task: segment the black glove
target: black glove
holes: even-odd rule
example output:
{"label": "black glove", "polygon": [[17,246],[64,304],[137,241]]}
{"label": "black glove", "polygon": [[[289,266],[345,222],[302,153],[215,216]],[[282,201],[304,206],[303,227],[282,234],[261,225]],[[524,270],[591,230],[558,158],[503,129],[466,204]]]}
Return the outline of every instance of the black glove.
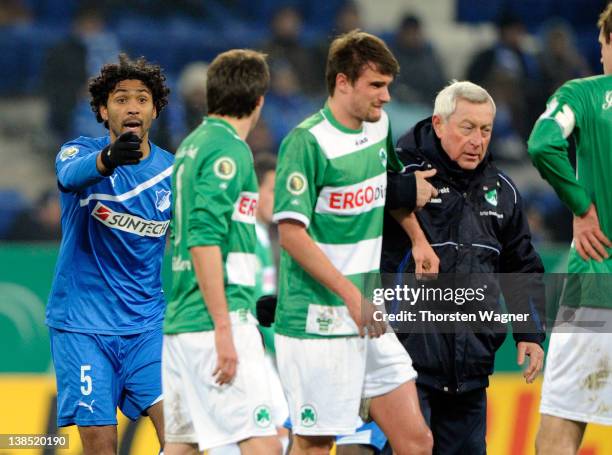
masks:
{"label": "black glove", "polygon": [[140,150],[141,139],[136,134],[131,131],[128,131],[119,136],[113,143],[103,149],[101,153],[101,160],[103,164],[108,170],[112,170],[119,166],[126,165],[133,165],[138,163],[143,154]]}
{"label": "black glove", "polygon": [[277,297],[274,295],[264,295],[257,300],[256,305],[256,316],[260,325],[266,327],[270,327],[274,321],[275,316],[275,312],[277,304]]}

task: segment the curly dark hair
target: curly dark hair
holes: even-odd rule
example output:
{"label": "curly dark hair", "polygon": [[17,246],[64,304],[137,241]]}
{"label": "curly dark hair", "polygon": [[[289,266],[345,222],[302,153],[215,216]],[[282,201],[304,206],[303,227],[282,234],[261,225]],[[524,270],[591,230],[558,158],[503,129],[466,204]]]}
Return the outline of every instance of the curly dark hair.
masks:
{"label": "curly dark hair", "polygon": [[110,94],[119,82],[126,80],[140,80],[151,91],[154,105],[158,116],[168,102],[168,96],[170,91],[165,84],[166,78],[162,71],[161,67],[147,62],[145,58],[141,57],[132,61],[126,53],[119,53],[119,63],[106,64],[103,66],[99,75],[90,79],[88,86],[91,98],[90,104],[98,122],[103,123],[108,129],[108,122],[103,120],[99,111],[99,106],[106,106]]}

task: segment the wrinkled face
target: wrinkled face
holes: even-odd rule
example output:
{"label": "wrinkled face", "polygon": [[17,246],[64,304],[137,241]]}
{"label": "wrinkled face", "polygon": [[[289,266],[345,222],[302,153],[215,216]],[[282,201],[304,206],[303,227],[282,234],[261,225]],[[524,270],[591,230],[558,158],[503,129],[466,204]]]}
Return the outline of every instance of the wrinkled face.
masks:
{"label": "wrinkled face", "polygon": [[599,39],[600,46],[601,50],[601,62],[603,66],[604,74],[612,74],[612,34],[608,38],[608,42],[606,42],[606,38],[602,30],[600,30]]}
{"label": "wrinkled face", "polygon": [[265,174],[259,186],[259,198],[257,208],[257,219],[266,224],[270,224],[272,221],[274,201],[275,171],[271,170]]}
{"label": "wrinkled face", "polygon": [[124,80],[119,82],[109,94],[106,106],[100,106],[100,114],[103,119],[108,122],[111,139],[114,140],[123,133],[128,131],[132,131],[143,140],[147,139],[149,130],[151,126],[153,119],[157,117],[157,113],[153,101],[153,97],[151,92],[141,80]]}
{"label": "wrinkled face", "polygon": [[383,105],[390,101],[389,86],[393,79],[392,75],[384,75],[373,69],[373,66],[367,66],[357,80],[351,85],[347,80],[346,88],[348,96],[348,110],[352,117],[356,118],[360,121],[375,122],[381,118]]}
{"label": "wrinkled face", "polygon": [[434,129],[441,142],[442,147],[449,157],[459,165],[464,170],[474,170],[484,158],[490,141],[494,117],[493,109],[490,103],[473,103],[463,99],[457,99],[455,112],[445,122],[440,116],[434,115],[433,120]]}

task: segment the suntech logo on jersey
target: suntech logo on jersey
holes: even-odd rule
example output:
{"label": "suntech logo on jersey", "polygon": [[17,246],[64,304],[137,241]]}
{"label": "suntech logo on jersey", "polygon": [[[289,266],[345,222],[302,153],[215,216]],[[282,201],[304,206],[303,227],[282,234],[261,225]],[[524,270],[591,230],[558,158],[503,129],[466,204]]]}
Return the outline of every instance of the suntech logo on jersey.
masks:
{"label": "suntech logo on jersey", "polygon": [[135,234],[140,236],[153,237],[162,237],[166,232],[170,221],[154,221],[148,220],[129,214],[114,211],[100,202],[98,202],[91,214],[92,216],[103,224],[111,228]]}

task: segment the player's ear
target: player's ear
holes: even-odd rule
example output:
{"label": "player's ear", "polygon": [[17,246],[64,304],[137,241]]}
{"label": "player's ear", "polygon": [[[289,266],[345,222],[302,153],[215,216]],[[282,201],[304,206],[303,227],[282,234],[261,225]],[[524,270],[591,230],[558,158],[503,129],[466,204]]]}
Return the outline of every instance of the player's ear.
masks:
{"label": "player's ear", "polygon": [[338,73],[336,76],[336,83],[335,90],[339,91],[341,93],[346,93],[348,89],[351,84],[349,80],[347,75],[343,73]]}
{"label": "player's ear", "polygon": [[107,122],[108,120],[108,110],[106,106],[104,105],[100,105],[99,107],[99,111],[100,115],[104,122]]}
{"label": "player's ear", "polygon": [[444,123],[440,115],[433,115],[432,118],[432,125],[436,135],[439,138],[441,138],[443,131]]}
{"label": "player's ear", "polygon": [[154,105],[153,110],[153,119],[157,119],[158,115],[158,113],[156,108]]}

